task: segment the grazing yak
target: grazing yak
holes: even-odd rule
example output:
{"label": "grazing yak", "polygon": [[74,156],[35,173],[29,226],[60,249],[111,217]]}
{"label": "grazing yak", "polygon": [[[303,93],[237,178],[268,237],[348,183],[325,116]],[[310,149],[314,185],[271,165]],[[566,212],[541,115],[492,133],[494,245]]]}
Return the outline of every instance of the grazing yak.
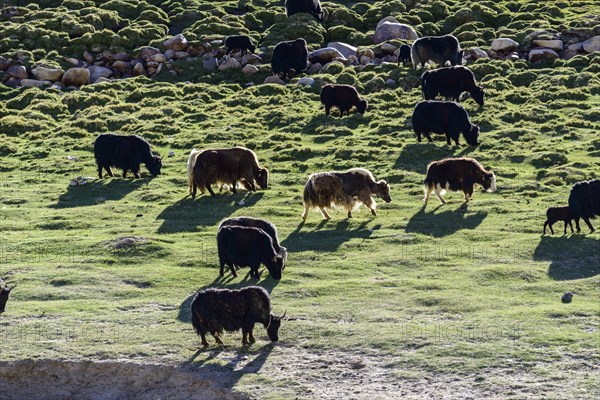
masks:
{"label": "grazing yak", "polygon": [[568,206],[562,207],[552,207],[548,208],[546,213],[547,219],[544,224],[543,233],[545,236],[547,225],[553,235],[554,233],[552,226],[558,221],[564,221],[564,235],[567,231],[567,224],[570,226],[572,234],[574,232],[572,222],[573,217],[570,210]]}
{"label": "grazing yak", "polygon": [[450,158],[438,161],[431,162],[428,166],[425,180],[424,181],[424,203],[427,203],[433,191],[442,204],[447,204],[442,195],[447,191],[463,191],[466,203],[469,201],[473,193],[475,184],[480,184],[487,192],[494,192],[496,189],[496,178],[494,173],[486,170],[475,159],[464,157],[462,158]]}
{"label": "grazing yak", "polygon": [[5,307],[9,297],[11,290],[15,288],[16,284],[11,287],[8,286],[6,281],[0,278],[0,313],[2,313],[5,311]]}
{"label": "grazing yak", "polygon": [[219,335],[225,331],[232,332],[242,329],[243,336],[242,345],[254,344],[256,340],[253,335],[254,323],[262,323],[267,331],[268,336],[271,341],[278,341],[278,334],[281,322],[285,318],[286,312],[281,317],[273,314],[268,292],[264,288],[257,286],[248,286],[240,289],[228,289],[210,288],[202,290],[196,293],[191,305],[191,318],[194,329],[201,338],[202,346],[206,347],[209,345],[206,339],[206,334],[210,333],[214,338],[217,344],[224,345]]}
{"label": "grazing yak", "polygon": [[357,109],[358,113],[362,114],[366,111],[368,104],[367,100],[361,99],[357,91],[352,85],[325,85],[321,90],[320,95],[321,103],[325,105],[325,114],[329,116],[331,107],[337,107],[340,111],[340,119],[344,114],[345,111],[349,115],[350,110],[354,105]]}
{"label": "grazing yak", "polygon": [[401,61],[405,66],[411,62],[411,46],[406,44],[404,44],[400,46],[398,59],[398,65],[399,67]]}
{"label": "grazing yak", "polygon": [[241,267],[250,266],[250,276],[256,279],[260,278],[259,268],[261,263],[266,266],[271,276],[277,280],[281,279],[282,273],[284,266],[284,257],[275,249],[272,238],[264,230],[255,227],[237,226],[226,226],[219,229],[217,235],[217,243],[220,267],[220,276],[224,276],[224,266],[228,266],[233,276],[237,277],[235,266]]}
{"label": "grazing yak", "polygon": [[256,48],[253,42],[250,37],[243,35],[234,35],[228,36],[225,40],[225,45],[227,48],[226,54],[228,55],[234,50],[238,48],[241,52],[242,57],[246,52],[254,53]]}
{"label": "grazing yak", "polygon": [[471,123],[467,111],[459,104],[455,102],[445,101],[426,100],[418,103],[415,108],[412,115],[412,126],[418,141],[421,142],[421,135],[425,136],[429,142],[433,141],[430,135],[432,133],[445,133],[447,144],[451,145],[451,139],[454,140],[455,144],[459,146],[459,135],[461,131],[468,144],[474,146],[478,145],[478,139],[480,131],[478,126]]}
{"label": "grazing yak", "polygon": [[453,66],[462,64],[463,52],[460,48],[458,39],[452,35],[446,35],[442,36],[433,36],[423,37],[414,41],[411,51],[411,57],[415,69],[419,66],[424,67],[427,62],[431,61],[435,63],[440,67],[445,66],[448,61]]}
{"label": "grazing yak", "polygon": [[370,171],[362,168],[352,168],[345,172],[332,171],[312,174],[305,186],[303,196],[304,211],[301,216],[305,222],[310,208],[318,208],[326,221],[330,218],[325,209],[337,206],[346,209],[348,218],[352,218],[352,210],[363,204],[370,209],[372,215],[376,217],[376,204],[372,196],[377,195],[387,203],[391,202],[390,187],[385,180],[376,181]]}
{"label": "grazing yak", "polygon": [[220,223],[218,230],[226,226],[238,226],[253,227],[261,229],[271,237],[275,251],[283,257],[284,263],[282,269],[285,269],[285,264],[288,255],[287,248],[280,245],[276,226],[272,223],[263,219],[241,216],[242,217],[237,217],[225,219]]}
{"label": "grazing yak", "polygon": [[307,42],[301,38],[296,40],[286,41],[279,42],[275,47],[272,54],[272,58],[271,62],[272,66],[272,71],[274,75],[282,74],[285,79],[293,69],[295,73],[299,73],[306,69],[308,60]]}
{"label": "grazing yak", "polygon": [[323,22],[324,12],[319,1],[320,0],[286,0],[285,3],[286,13],[287,17],[299,13],[308,13],[316,18],[319,22]]}
{"label": "grazing yak", "polygon": [[101,134],[96,139],[94,145],[94,152],[97,165],[99,178],[102,179],[102,170],[105,169],[110,177],[114,176],[110,168],[114,166],[123,170],[123,178],[126,178],[127,171],[131,170],[136,178],[140,178],[140,164],[144,163],[151,174],[155,177],[160,174],[162,163],[162,158],[151,151],[150,144],[140,136],[134,135]]}
{"label": "grazing yak", "polygon": [[196,194],[198,188],[203,193],[207,190],[213,197],[215,194],[211,187],[212,184],[221,184],[221,188],[225,185],[229,185],[232,192],[237,194],[236,185],[239,180],[247,190],[256,191],[255,183],[262,189],[267,189],[268,185],[268,170],[260,166],[256,155],[253,151],[243,147],[235,147],[226,149],[203,150],[199,152],[193,149],[188,159],[188,178],[192,181],[189,182],[192,199]]}
{"label": "grazing yak", "polygon": [[572,188],[569,198],[569,207],[572,215],[575,220],[577,233],[581,231],[579,223],[579,219],[582,218],[589,228],[591,234],[595,231],[590,221],[590,219],[600,215],[600,182],[599,178],[594,180],[577,182]]}
{"label": "grazing yak", "polygon": [[423,96],[427,100],[433,100],[439,95],[444,97],[448,100],[453,100],[458,102],[461,94],[466,91],[480,106],[484,106],[484,91],[482,87],[477,85],[474,75],[471,70],[463,66],[451,66],[424,72],[421,79]]}

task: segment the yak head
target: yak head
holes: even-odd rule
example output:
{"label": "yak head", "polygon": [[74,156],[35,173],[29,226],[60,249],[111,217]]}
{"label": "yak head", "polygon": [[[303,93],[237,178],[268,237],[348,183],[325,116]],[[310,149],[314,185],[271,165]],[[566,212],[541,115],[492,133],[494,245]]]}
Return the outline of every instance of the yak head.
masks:
{"label": "yak head", "polygon": [[484,106],[484,91],[482,87],[478,86],[476,86],[474,90],[470,93],[472,98],[482,107]]}
{"label": "yak head", "polygon": [[376,183],[375,195],[376,194],[381,198],[387,203],[390,203],[392,200],[390,194],[390,188],[388,183],[384,180],[381,180]]}
{"label": "yak head", "polygon": [[368,104],[367,100],[361,99],[363,100],[359,100],[359,101],[356,107],[357,107],[357,110],[360,114],[364,114],[368,106]]}
{"label": "yak head", "polygon": [[282,272],[284,268],[284,256],[281,254],[275,254],[273,258],[270,260],[269,264],[266,265],[269,272],[273,279],[280,280],[282,276]]}
{"label": "yak head", "polygon": [[278,331],[281,325],[281,321],[285,318],[287,312],[286,310],[282,316],[277,316],[271,313],[269,316],[269,323],[266,329],[267,329],[267,333],[271,341],[278,341],[279,337],[278,336]]}
{"label": "yak head", "polygon": [[260,188],[264,190],[268,188],[268,170],[265,168],[260,168],[256,177],[256,181],[258,184]]}
{"label": "yak head", "polygon": [[494,192],[496,189],[496,178],[494,173],[492,172],[487,172],[484,176],[483,186],[486,191],[489,192]]}
{"label": "yak head", "polygon": [[155,154],[153,154],[151,159],[147,162],[146,161],[146,166],[149,171],[152,175],[154,177],[160,175],[162,166],[162,159],[159,155]]}
{"label": "yak head", "polygon": [[13,285],[13,287],[8,287],[5,281],[0,278],[0,313],[2,313],[5,311],[5,307],[9,297],[9,295],[11,291],[17,285]]}
{"label": "yak head", "polygon": [[470,129],[464,133],[465,138],[468,144],[473,146],[477,146],[478,144],[478,139],[480,131],[479,127],[476,125],[471,125]]}

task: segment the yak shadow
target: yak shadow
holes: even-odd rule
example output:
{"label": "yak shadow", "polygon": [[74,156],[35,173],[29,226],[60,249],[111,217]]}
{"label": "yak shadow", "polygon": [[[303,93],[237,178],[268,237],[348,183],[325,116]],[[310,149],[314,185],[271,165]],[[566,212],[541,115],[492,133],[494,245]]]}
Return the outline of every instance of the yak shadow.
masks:
{"label": "yak shadow", "polygon": [[[442,135],[436,135],[432,134],[432,138],[434,139],[434,143],[427,143],[425,139],[420,143],[405,144],[402,148],[398,157],[394,165],[395,169],[407,170],[414,172],[419,172],[425,174],[427,169],[427,165],[431,162],[451,157],[459,157],[466,156],[474,150],[474,146],[465,145],[465,140],[461,136],[461,146],[456,146],[453,144],[449,146],[445,144],[445,137]],[[444,138],[442,142],[438,142],[435,136]]]}
{"label": "yak shadow", "polygon": [[123,198],[128,194],[148,183],[154,178],[127,179],[115,178],[114,179],[108,178],[109,179],[97,180],[82,186],[73,186],[69,185],[66,192],[60,195],[56,203],[50,206],[52,208],[67,208],[76,207],[97,205],[109,200],[115,201]]}
{"label": "yak shadow", "polygon": [[337,107],[331,111],[329,116],[326,116],[322,108],[319,114],[313,116],[302,129],[302,133],[309,135],[318,135],[325,128],[346,127],[352,130],[356,129],[361,125],[368,124],[368,119],[361,115],[356,113],[354,109],[351,111],[350,116],[345,115],[340,119]]}
{"label": "yak shadow", "polygon": [[600,240],[591,238],[585,235],[579,234],[574,234],[567,236],[542,236],[538,245],[534,251],[533,260],[551,260],[548,270],[548,275],[555,280],[570,280],[588,278],[600,274]]}
{"label": "yak shadow", "polygon": [[[480,211],[473,213],[468,213],[468,205],[464,203],[457,209],[448,210],[437,212],[442,206],[438,206],[430,212],[425,212],[427,206],[424,206],[415,214],[409,220],[406,227],[406,233],[411,232],[438,237],[450,235],[462,229],[473,229],[480,225],[487,216],[488,212]],[[445,205],[442,207],[451,207],[451,205]]]}
{"label": "yak shadow", "polygon": [[163,220],[162,225],[158,229],[158,233],[167,233],[192,232],[196,231],[198,226],[212,226],[242,207],[239,203],[243,200],[245,206],[251,206],[258,202],[265,194],[262,192],[244,192],[246,191],[235,194],[218,194],[214,196],[206,195],[201,195],[195,199],[187,196],[166,208],[157,216],[157,220]]}
{"label": "yak shadow", "polygon": [[357,238],[367,239],[372,235],[375,230],[379,229],[382,225],[376,225],[371,229],[367,229],[366,226],[372,219],[367,219],[356,226],[349,219],[345,219],[338,222],[330,221],[321,221],[313,230],[305,231],[301,230],[307,225],[302,221],[298,226],[281,244],[287,248],[289,252],[315,251],[320,252],[330,252],[335,251],[345,242]]}

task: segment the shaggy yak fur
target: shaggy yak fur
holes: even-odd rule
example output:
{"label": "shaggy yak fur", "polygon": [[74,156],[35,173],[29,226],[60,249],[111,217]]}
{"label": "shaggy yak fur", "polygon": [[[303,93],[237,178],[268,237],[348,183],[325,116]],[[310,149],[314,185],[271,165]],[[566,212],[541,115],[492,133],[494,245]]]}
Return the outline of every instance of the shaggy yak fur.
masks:
{"label": "shaggy yak fur", "polygon": [[210,333],[214,338],[217,344],[223,345],[220,335],[225,331],[234,332],[242,329],[243,336],[241,344],[246,345],[255,343],[253,332],[255,323],[260,323],[264,326],[271,341],[279,341],[278,333],[282,320],[286,315],[278,316],[273,314],[268,292],[264,288],[256,286],[249,286],[235,290],[229,289],[209,288],[197,292],[191,304],[191,318],[194,329],[201,338],[202,345],[205,347],[209,345],[206,339],[206,334]]}
{"label": "shaggy yak fur", "polygon": [[250,266],[250,276],[256,279],[260,278],[259,268],[260,264],[264,264],[267,268],[271,277],[277,280],[281,279],[284,262],[284,257],[275,249],[272,238],[262,229],[253,227],[237,226],[226,226],[219,229],[217,235],[217,241],[220,269],[220,276],[224,276],[224,266],[228,266],[233,276],[237,277],[235,266],[241,267]]}
{"label": "shaggy yak fur", "polygon": [[453,100],[458,102],[461,94],[466,91],[480,106],[484,106],[484,91],[477,83],[471,70],[463,66],[451,66],[424,72],[421,79],[423,96],[427,100],[434,100],[439,95],[444,97],[448,100]]}
{"label": "shaggy yak fur", "polygon": [[237,193],[236,185],[239,180],[247,190],[256,191],[255,183],[262,189],[267,189],[268,185],[268,171],[260,166],[255,153],[251,150],[241,147],[235,147],[227,149],[205,150],[200,151],[192,150],[188,159],[187,171],[188,169],[189,189],[190,193],[194,198],[199,188],[202,194],[207,190],[213,197],[215,194],[211,187],[212,184],[220,184],[222,189],[224,185],[228,185],[233,193]]}
{"label": "shaggy yak fur", "polygon": [[415,69],[419,66],[424,67],[427,62],[432,61],[442,68],[448,61],[452,65],[462,65],[463,52],[460,48],[458,39],[452,35],[445,35],[443,36],[430,36],[420,38],[414,41],[411,51],[411,57]]}
{"label": "shaggy yak fur", "polygon": [[590,229],[591,233],[595,231],[590,221],[590,219],[600,215],[600,180],[596,179],[594,180],[578,182],[572,187],[569,198],[569,207],[575,221],[577,232],[580,232],[579,218],[582,218]]}
{"label": "shaggy yak fur", "polygon": [[225,41],[225,45],[227,48],[226,54],[229,55],[234,49],[240,49],[242,57],[246,52],[254,53],[256,48],[250,37],[243,35],[234,35],[232,36],[228,36]]}
{"label": "shaggy yak fur", "polygon": [[126,178],[127,171],[131,170],[136,178],[140,178],[139,172],[141,163],[145,163],[146,167],[153,177],[159,176],[162,165],[162,159],[151,152],[150,144],[140,136],[134,135],[101,134],[96,139],[94,145],[94,152],[97,165],[99,178],[102,179],[102,170],[105,169],[110,177],[114,176],[110,167],[116,167],[123,170],[123,178]]}
{"label": "shaggy yak fur", "polygon": [[329,115],[331,107],[337,107],[340,111],[340,119],[345,112],[349,115],[350,110],[354,105],[357,109],[358,113],[363,114],[366,110],[368,105],[367,100],[361,99],[357,91],[353,86],[347,85],[325,85],[321,90],[320,97],[321,103],[325,105],[325,111],[326,115]]}
{"label": "shaggy yak fur", "polygon": [[273,50],[272,58],[271,62],[272,66],[272,71],[274,75],[281,74],[286,79],[292,70],[296,73],[299,73],[306,69],[308,61],[308,55],[307,44],[304,39],[300,38],[300,39],[289,41],[284,41],[277,44]]}
{"label": "shaggy yak fur", "polygon": [[427,138],[429,142],[433,141],[429,133],[442,133],[446,135],[447,144],[451,145],[451,139],[454,140],[455,144],[459,146],[459,135],[461,131],[468,144],[475,146],[478,144],[478,138],[480,131],[478,126],[471,123],[467,111],[460,104],[453,102],[430,100],[426,100],[418,103],[413,111],[412,120],[413,129],[419,143],[423,134]]}
{"label": "shaggy yak fur", "polygon": [[315,17],[318,21],[323,22],[324,13],[321,6],[319,0],[286,0],[285,3],[286,13],[287,17],[299,13],[308,13]]}
{"label": "shaggy yak fur", "polygon": [[308,213],[311,208],[318,208],[325,220],[331,219],[325,209],[337,206],[346,209],[348,218],[352,218],[352,210],[363,204],[370,209],[372,215],[376,217],[376,204],[372,195],[378,195],[387,203],[391,202],[390,187],[385,180],[376,181],[370,171],[362,168],[354,168],[344,172],[336,172],[338,171],[315,173],[310,176],[305,186],[303,196],[304,211],[302,215],[303,220],[307,219]]}
{"label": "shaggy yak fur", "polygon": [[564,221],[564,234],[566,234],[567,229],[567,225],[569,225],[572,233],[574,232],[572,222],[573,217],[570,210],[568,206],[562,207],[552,207],[548,208],[546,213],[547,219],[544,224],[543,232],[544,236],[546,233],[546,229],[548,226],[552,234],[554,233],[552,226],[558,221]]}
{"label": "shaggy yak fur", "polygon": [[447,204],[442,196],[447,190],[452,191],[463,191],[466,203],[469,201],[473,193],[475,184],[480,184],[487,192],[494,192],[496,189],[496,178],[493,172],[487,171],[474,159],[464,157],[462,158],[450,158],[432,162],[428,165],[426,177],[424,181],[424,203],[427,203],[433,191],[442,204]]}

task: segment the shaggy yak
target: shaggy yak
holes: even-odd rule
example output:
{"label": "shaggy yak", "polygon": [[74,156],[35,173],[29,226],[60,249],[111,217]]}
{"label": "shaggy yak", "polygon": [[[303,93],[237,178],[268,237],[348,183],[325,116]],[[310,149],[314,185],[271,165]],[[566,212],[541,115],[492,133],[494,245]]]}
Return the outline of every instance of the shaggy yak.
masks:
{"label": "shaggy yak", "polygon": [[554,233],[552,226],[558,221],[564,221],[564,234],[566,234],[567,229],[567,225],[569,225],[572,233],[574,232],[572,222],[573,217],[570,210],[568,206],[562,207],[552,207],[548,208],[546,213],[547,219],[544,224],[543,232],[544,236],[546,233],[546,229],[548,226],[552,234]]}
{"label": "shaggy yak", "polygon": [[415,69],[419,66],[424,67],[427,62],[432,61],[442,68],[448,61],[452,65],[462,65],[463,52],[460,48],[458,39],[452,35],[445,35],[443,36],[430,36],[420,38],[414,41],[411,51],[411,57]]}
{"label": "shaggy yak", "polygon": [[2,313],[5,311],[5,307],[9,297],[11,290],[15,288],[16,284],[11,287],[8,286],[6,281],[0,278],[0,313]]}
{"label": "shaggy yak", "polygon": [[482,87],[478,86],[472,71],[466,67],[462,66],[451,66],[424,72],[421,79],[423,96],[427,100],[433,100],[439,95],[444,97],[448,100],[453,100],[458,102],[461,94],[466,91],[480,106],[484,106],[484,91]]}
{"label": "shaggy yak", "polygon": [[452,191],[463,191],[466,203],[469,201],[473,193],[475,184],[480,184],[487,192],[494,192],[496,189],[496,178],[493,172],[487,171],[474,159],[464,157],[462,158],[450,158],[432,162],[428,165],[426,177],[424,181],[424,203],[427,203],[433,191],[442,204],[447,204],[442,196],[447,190]]}
{"label": "shaggy yak", "polygon": [[600,180],[596,179],[594,180],[578,182],[572,187],[569,198],[569,207],[576,224],[576,228],[577,232],[580,232],[579,218],[582,218],[589,228],[591,234],[595,231],[590,221],[590,219],[600,215]]}
{"label": "shaggy yak", "polygon": [[370,171],[362,168],[353,168],[345,172],[336,172],[338,171],[315,173],[310,176],[305,186],[303,196],[304,211],[301,216],[305,222],[310,208],[318,208],[326,221],[330,218],[325,209],[337,206],[346,209],[348,218],[352,218],[352,210],[363,204],[370,209],[372,215],[376,217],[376,204],[372,196],[377,195],[387,203],[391,202],[390,187],[385,180],[376,181]]}
{"label": "shaggy yak", "polygon": [[94,152],[97,165],[99,178],[102,179],[102,170],[105,169],[110,177],[114,176],[110,168],[114,166],[123,170],[123,178],[126,178],[127,171],[131,170],[136,178],[140,178],[140,164],[144,162],[148,170],[154,178],[161,173],[162,162],[162,158],[151,152],[150,144],[140,136],[134,135],[101,134],[96,139],[94,145]]}
{"label": "shaggy yak", "polygon": [[228,266],[233,276],[237,277],[235,266],[241,267],[250,266],[250,276],[256,279],[260,278],[259,268],[260,264],[264,264],[273,278],[277,280],[281,279],[282,273],[284,266],[284,257],[275,249],[272,238],[263,230],[255,227],[235,226],[226,226],[219,229],[217,235],[217,241],[220,269],[219,275],[224,277],[224,266]]}
{"label": "shaggy yak", "polygon": [[400,64],[401,61],[405,66],[411,62],[411,46],[406,44],[404,44],[400,46],[398,59],[398,67]]}
{"label": "shaggy yak", "polygon": [[307,44],[304,39],[300,38],[300,39],[289,41],[284,41],[277,44],[273,51],[271,63],[272,65],[272,71],[274,75],[282,74],[286,79],[293,69],[296,73],[299,73],[306,69],[308,61],[308,55]]}
{"label": "shaggy yak", "polygon": [[349,85],[325,85],[321,90],[320,97],[321,103],[325,105],[325,114],[329,116],[331,107],[337,107],[340,111],[340,119],[345,112],[349,115],[350,110],[354,105],[357,109],[358,113],[362,114],[366,111],[368,104],[367,100],[361,99],[358,93],[354,87]]}
{"label": "shaggy yak", "polygon": [[459,103],[443,101],[427,100],[418,103],[413,111],[412,120],[413,129],[419,143],[423,134],[427,138],[429,142],[433,141],[429,133],[445,133],[447,144],[451,145],[451,139],[454,140],[455,144],[459,146],[459,135],[461,131],[468,144],[474,146],[478,145],[478,138],[480,131],[478,126],[471,123],[467,111]]}
{"label": "shaggy yak", "polygon": [[235,290],[229,289],[209,288],[197,292],[191,304],[191,318],[194,329],[201,338],[202,346],[209,346],[205,334],[210,333],[214,338],[217,344],[223,345],[220,335],[225,331],[234,332],[242,329],[243,336],[241,344],[246,345],[255,343],[253,332],[255,323],[262,323],[267,331],[268,336],[271,341],[279,341],[278,331],[286,313],[281,316],[277,316],[273,314],[268,292],[264,288],[257,286],[249,286]]}
{"label": "shaggy yak", "polygon": [[237,193],[236,185],[239,180],[247,190],[256,191],[255,183],[262,189],[267,189],[268,183],[268,170],[260,166],[255,153],[251,150],[241,147],[235,147],[227,149],[204,150],[200,151],[196,150],[192,150],[188,159],[187,171],[188,169],[189,189],[193,199],[199,188],[202,194],[207,190],[213,197],[215,194],[211,187],[212,184],[221,184],[221,190],[224,185],[229,185],[230,189],[233,193]]}
{"label": "shaggy yak", "polygon": [[253,42],[250,37],[243,35],[234,35],[228,36],[225,40],[225,45],[227,48],[226,54],[228,55],[234,50],[238,48],[241,52],[242,57],[246,52],[254,53],[256,48]]}
{"label": "shaggy yak", "polygon": [[319,0],[286,0],[285,3],[286,13],[287,17],[299,13],[308,13],[315,17],[319,22],[323,22],[324,13],[321,6]]}

